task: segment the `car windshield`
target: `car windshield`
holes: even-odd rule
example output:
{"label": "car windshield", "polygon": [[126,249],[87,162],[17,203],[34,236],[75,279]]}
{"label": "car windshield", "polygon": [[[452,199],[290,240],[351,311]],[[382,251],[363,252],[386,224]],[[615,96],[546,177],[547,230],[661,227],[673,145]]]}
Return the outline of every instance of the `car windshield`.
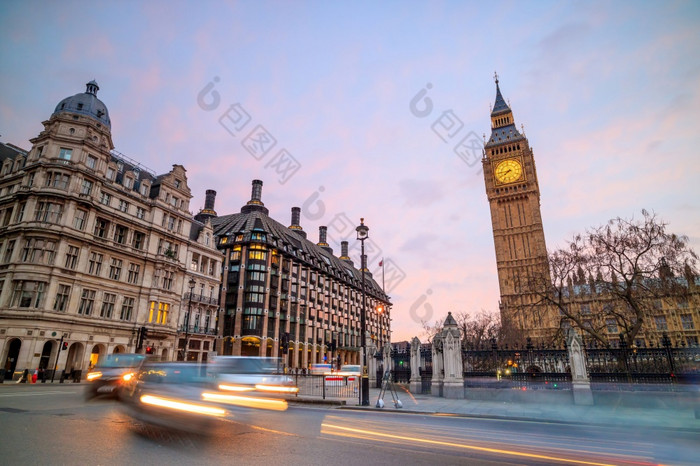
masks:
{"label": "car windshield", "polygon": [[100,359],[95,367],[102,368],[120,368],[135,367],[139,366],[141,362],[145,360],[145,356],[136,354],[112,354]]}
{"label": "car windshield", "polygon": [[278,372],[278,361],[274,358],[252,357],[219,357],[214,360],[213,371],[220,373],[243,374],[273,374]]}
{"label": "car windshield", "polygon": [[205,382],[209,381],[207,374],[207,366],[196,364],[176,364],[152,364],[145,367],[142,371],[140,379],[146,382],[157,383],[180,384],[187,384]]}

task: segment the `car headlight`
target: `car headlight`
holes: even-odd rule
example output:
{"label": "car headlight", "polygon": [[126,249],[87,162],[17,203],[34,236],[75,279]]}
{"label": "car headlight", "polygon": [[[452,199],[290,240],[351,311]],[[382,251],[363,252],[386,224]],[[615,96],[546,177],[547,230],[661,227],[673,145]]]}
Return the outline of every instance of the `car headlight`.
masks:
{"label": "car headlight", "polygon": [[101,372],[97,371],[93,372],[89,372],[86,377],[86,378],[88,381],[92,381],[101,377],[102,377],[103,374]]}
{"label": "car headlight", "polygon": [[135,375],[133,372],[129,372],[122,375],[122,380],[126,382],[132,380]]}

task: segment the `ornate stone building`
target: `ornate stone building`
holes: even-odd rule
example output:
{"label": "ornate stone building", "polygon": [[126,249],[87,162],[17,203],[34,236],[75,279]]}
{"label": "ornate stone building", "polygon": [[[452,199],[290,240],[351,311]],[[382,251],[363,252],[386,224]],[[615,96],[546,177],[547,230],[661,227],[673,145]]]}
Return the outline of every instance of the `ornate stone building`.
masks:
{"label": "ornate stone building", "polygon": [[[269,217],[269,212],[262,201],[262,181],[254,180],[251,198],[238,213],[212,219],[219,247],[224,253],[223,286],[225,290],[224,316],[218,333],[224,340],[223,353],[237,355],[283,356],[280,341],[288,334],[289,349],[285,365],[295,368],[307,367],[311,364],[335,361],[350,364],[360,364],[362,295],[362,271],[355,268],[348,254],[348,242],[341,242],[341,257],[336,257],[327,242],[326,226],[320,227],[318,243],[310,242],[300,224],[300,208],[292,208],[291,226],[287,227]],[[365,282],[368,342],[379,348],[390,341],[390,300],[365,267]]]}
{"label": "ornate stone building", "polygon": [[[97,98],[98,84],[91,80],[84,92],[61,100],[28,151],[2,145],[0,183],[0,353],[6,378],[23,368],[86,370],[101,355],[119,352],[148,352],[168,360],[176,358],[176,335],[186,316],[186,304],[201,316],[190,341],[200,346],[187,359],[199,359],[207,344],[213,346],[221,261],[209,223],[194,222],[188,208],[191,196],[184,167],[175,164],[170,172],[158,175],[114,150],[108,108]],[[142,328],[146,330],[138,346]],[[190,278],[195,285],[188,289]]]}
{"label": "ornate stone building", "polygon": [[[568,326],[556,307],[540,305],[541,296],[530,293],[529,277],[550,277],[548,258],[540,206],[540,192],[533,152],[526,137],[516,129],[512,111],[502,96],[496,75],[496,98],[491,114],[491,135],[486,142],[484,150],[483,168],[486,191],[490,207],[500,291],[500,308],[502,321],[511,323],[522,332],[522,336],[537,340],[551,336],[561,327]],[[685,296],[667,296],[652,303],[653,311],[635,341],[637,347],[658,345],[666,333],[673,345],[697,345],[700,333],[700,280],[690,274],[678,280],[685,280],[688,292]],[[565,291],[567,303],[583,317],[583,324],[594,327],[604,333],[612,346],[618,346],[621,329],[617,324],[612,311],[615,305],[610,298],[598,290],[592,277],[575,277]]]}
{"label": "ornate stone building", "polygon": [[519,132],[515,124],[512,111],[501,94],[498,78],[496,77],[496,99],[491,114],[492,132],[484,147],[483,170],[487,196],[490,206],[501,300],[500,304],[502,317],[516,323],[519,328],[527,329],[538,337],[539,330],[546,331],[558,327],[558,321],[545,313],[539,314],[544,318],[538,322],[528,321],[527,314],[520,311],[538,301],[538,296],[523,294],[520,290],[520,281],[531,275],[548,274],[548,259],[540,206],[540,193],[533,151],[526,137]]}

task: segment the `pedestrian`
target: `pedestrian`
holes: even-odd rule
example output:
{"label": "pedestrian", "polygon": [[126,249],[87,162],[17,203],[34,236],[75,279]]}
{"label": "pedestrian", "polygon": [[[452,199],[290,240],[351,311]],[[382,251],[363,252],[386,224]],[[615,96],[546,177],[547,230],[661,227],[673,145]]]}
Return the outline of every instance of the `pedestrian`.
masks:
{"label": "pedestrian", "polygon": [[42,383],[45,383],[46,381],[46,372],[44,368],[42,367],[40,367],[38,376]]}
{"label": "pedestrian", "polygon": [[25,369],[22,374],[22,375],[18,381],[18,383],[23,383],[21,382],[28,383],[29,383],[29,373],[28,369]]}

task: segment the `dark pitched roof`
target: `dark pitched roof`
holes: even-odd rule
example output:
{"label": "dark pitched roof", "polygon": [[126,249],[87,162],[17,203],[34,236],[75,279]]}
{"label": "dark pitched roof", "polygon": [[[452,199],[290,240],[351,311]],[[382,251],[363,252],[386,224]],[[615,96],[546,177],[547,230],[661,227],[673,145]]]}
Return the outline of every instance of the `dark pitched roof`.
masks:
{"label": "dark pitched roof", "polygon": [[[294,230],[287,227],[271,218],[264,212],[259,210],[245,212],[216,217],[211,220],[215,236],[223,236],[256,231],[263,231],[270,235],[278,240],[277,248],[298,259],[343,281],[351,283],[355,286],[361,286],[362,276],[361,272],[305,238]],[[383,292],[381,287],[373,279],[369,273],[365,272],[365,283],[369,293],[382,299],[388,301],[389,297]]]}

